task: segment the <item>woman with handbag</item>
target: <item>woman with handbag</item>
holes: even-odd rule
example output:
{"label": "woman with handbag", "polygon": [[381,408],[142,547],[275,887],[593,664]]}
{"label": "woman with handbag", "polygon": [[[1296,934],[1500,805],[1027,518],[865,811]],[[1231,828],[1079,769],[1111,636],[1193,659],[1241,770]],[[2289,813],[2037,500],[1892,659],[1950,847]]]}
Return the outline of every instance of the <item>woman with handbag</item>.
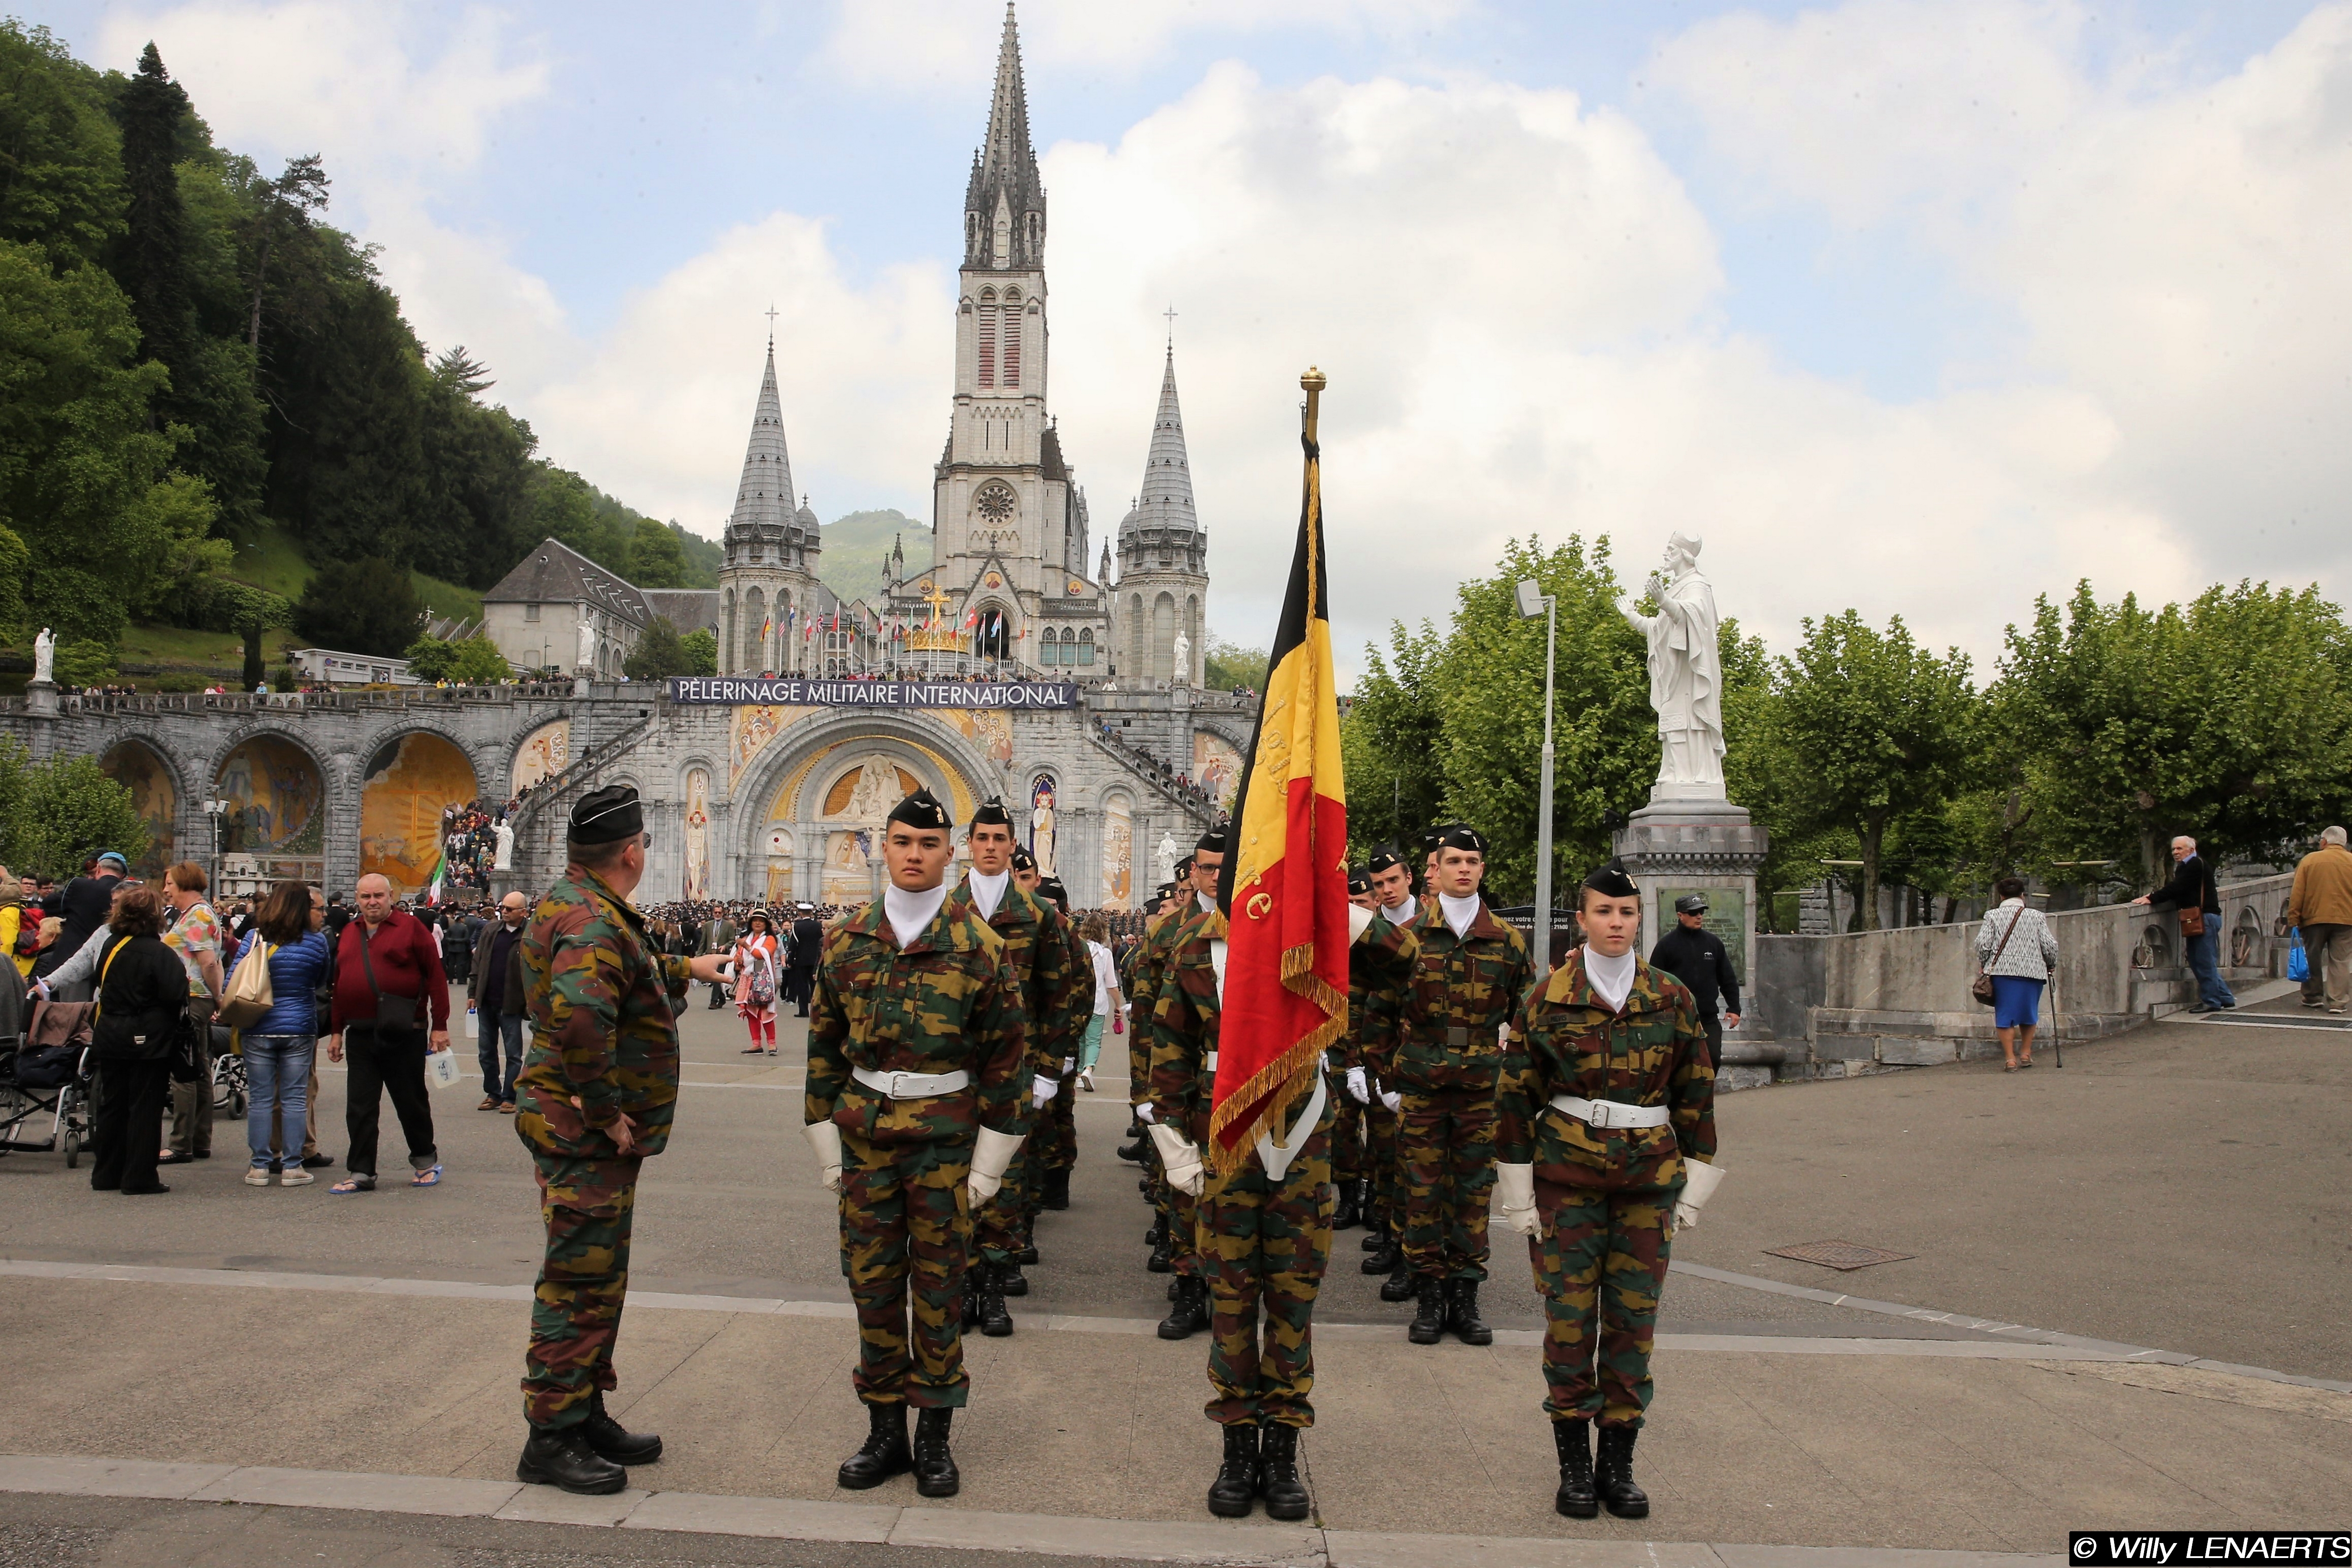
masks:
{"label": "woman with handbag", "polygon": [[301,1148],[310,1113],[309,1092],[319,1030],[315,996],[333,961],[324,931],[324,894],[299,882],[279,882],[272,890],[236,955],[222,1014],[237,1030],[248,1076],[247,1131],[250,1162],[244,1179],[247,1186],[266,1187],[276,1171],[281,1186],[309,1185],[315,1179],[298,1157],[284,1160],[277,1150]]}
{"label": "woman with handbag", "polygon": [[781,945],[766,910],[754,908],[745,919],[745,929],[732,949],[736,1010],[746,1022],[751,1042],[743,1054],[777,1054],[775,1029],[775,1002],[781,982]]}
{"label": "woman with handbag", "polygon": [[2023,880],[2011,876],[2000,880],[1994,888],[1999,905],[1986,915],[1975,945],[1979,963],[1979,988],[1989,980],[1997,1031],[2005,1059],[2004,1072],[2031,1068],[2040,998],[2059,955],[2057,946],[2045,915],[2025,904]]}
{"label": "woman with handbag", "polygon": [[91,1054],[99,1073],[91,1142],[93,1190],[141,1195],[167,1192],[155,1175],[163,1105],[185,1030],[190,977],[180,957],[161,940],[163,902],[151,886],[121,889],[109,917],[106,947],[99,959]]}

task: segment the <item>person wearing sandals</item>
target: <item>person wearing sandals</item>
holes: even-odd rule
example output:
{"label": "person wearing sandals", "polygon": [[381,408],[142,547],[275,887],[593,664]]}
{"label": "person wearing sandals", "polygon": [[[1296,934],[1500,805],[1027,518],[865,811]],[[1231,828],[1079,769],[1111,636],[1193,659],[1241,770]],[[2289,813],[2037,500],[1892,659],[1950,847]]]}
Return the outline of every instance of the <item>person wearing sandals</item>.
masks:
{"label": "person wearing sandals", "polygon": [[315,1179],[298,1156],[284,1160],[276,1150],[301,1148],[309,1116],[308,1092],[315,1058],[318,1029],[316,991],[332,964],[332,954],[324,932],[324,894],[300,882],[277,883],[230,965],[232,975],[258,944],[265,952],[271,985],[271,1009],[240,1031],[241,1049],[248,1076],[247,1130],[250,1162],[244,1179],[247,1186],[266,1187],[274,1170],[282,1186],[308,1186]]}
{"label": "person wearing sandals", "polygon": [[436,1186],[443,1177],[425,1076],[425,1056],[449,1051],[447,981],[432,935],[415,916],[394,908],[390,883],[382,874],[362,875],[357,888],[359,916],[344,925],[336,953],[329,1054],[331,1062],[349,1061],[347,1085],[348,1176],[330,1188],[339,1196],[375,1190],[381,1101],[388,1092],[408,1145],[413,1186]]}
{"label": "person wearing sandals", "polygon": [[776,1055],[776,999],[781,983],[780,943],[766,910],[754,908],[746,918],[744,930],[731,952],[735,980],[734,1000],[739,1016],[746,1021],[751,1043],[743,1053]]}
{"label": "person wearing sandals", "polygon": [[2024,903],[2024,881],[2014,876],[2000,879],[1994,887],[1999,904],[1986,915],[1975,944],[1981,971],[1991,978],[1994,990],[1995,1025],[2005,1060],[2005,1072],[2032,1067],[2040,998],[2058,956],[2058,948],[2044,915]]}
{"label": "person wearing sandals", "polygon": [[643,880],[648,842],[636,790],[616,784],[583,795],[572,809],[567,833],[567,868],[533,911],[522,941],[532,1037],[517,1085],[517,1132],[533,1163],[546,1236],[521,1385],[529,1436],[515,1472],[520,1480],[596,1496],[626,1487],[626,1467],[659,1459],[661,1438],[625,1430],[605,1409],[605,1395],[618,1386],[613,1355],[625,1296],[635,1189],[643,1160],[662,1152],[669,1135],[680,1080],[677,1011],[692,979],[715,980],[722,960],[661,954],[628,896]]}

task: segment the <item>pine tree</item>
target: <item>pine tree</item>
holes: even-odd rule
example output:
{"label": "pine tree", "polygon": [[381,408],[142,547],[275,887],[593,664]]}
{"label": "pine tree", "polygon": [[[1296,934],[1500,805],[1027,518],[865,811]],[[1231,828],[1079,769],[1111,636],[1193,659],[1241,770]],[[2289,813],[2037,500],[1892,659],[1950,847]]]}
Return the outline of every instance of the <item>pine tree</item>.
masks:
{"label": "pine tree", "polygon": [[186,220],[176,175],[183,123],[191,112],[186,93],[170,78],[152,40],[115,108],[122,134],[122,161],[128,196],[126,230],[113,271],[132,303],[134,319],[142,333],[142,357],[161,361],[173,374],[174,386],[184,385],[194,330],[187,256]]}

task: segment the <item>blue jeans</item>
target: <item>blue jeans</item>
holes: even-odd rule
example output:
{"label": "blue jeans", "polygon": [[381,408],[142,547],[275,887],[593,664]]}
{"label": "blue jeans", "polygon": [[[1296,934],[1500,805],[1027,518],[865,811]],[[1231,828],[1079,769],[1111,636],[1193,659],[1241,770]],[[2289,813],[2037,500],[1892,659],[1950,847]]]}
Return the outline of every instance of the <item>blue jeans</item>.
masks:
{"label": "blue jeans", "polygon": [[2200,1001],[2204,1006],[2213,1009],[2235,1007],[2235,998],[2219,974],[2217,955],[2218,933],[2211,928],[2219,917],[2209,914],[2207,917],[2208,930],[2202,935],[2184,937],[2185,955],[2197,982]]}
{"label": "blue jeans", "polygon": [[289,1168],[299,1168],[309,1110],[308,1091],[317,1037],[308,1034],[245,1034],[241,1045],[248,1079],[248,1143],[252,1167],[266,1170],[278,1165],[280,1156],[272,1152],[273,1110],[277,1111]]}
{"label": "blue jeans", "polygon": [[[520,1015],[492,1019],[478,1015],[478,1054],[486,1096],[503,1102],[513,1102],[524,1046],[523,1030],[527,1019]],[[500,1065],[500,1040],[504,1041],[506,1064],[502,1072]]]}

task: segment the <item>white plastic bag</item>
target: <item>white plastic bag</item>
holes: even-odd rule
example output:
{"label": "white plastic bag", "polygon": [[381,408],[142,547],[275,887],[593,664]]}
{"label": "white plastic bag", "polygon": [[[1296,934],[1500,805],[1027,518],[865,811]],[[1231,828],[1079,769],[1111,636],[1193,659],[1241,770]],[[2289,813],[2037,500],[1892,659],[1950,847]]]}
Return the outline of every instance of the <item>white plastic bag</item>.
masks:
{"label": "white plastic bag", "polygon": [[460,1082],[461,1075],[454,1050],[428,1053],[425,1065],[428,1086],[434,1089],[445,1089],[455,1085]]}

